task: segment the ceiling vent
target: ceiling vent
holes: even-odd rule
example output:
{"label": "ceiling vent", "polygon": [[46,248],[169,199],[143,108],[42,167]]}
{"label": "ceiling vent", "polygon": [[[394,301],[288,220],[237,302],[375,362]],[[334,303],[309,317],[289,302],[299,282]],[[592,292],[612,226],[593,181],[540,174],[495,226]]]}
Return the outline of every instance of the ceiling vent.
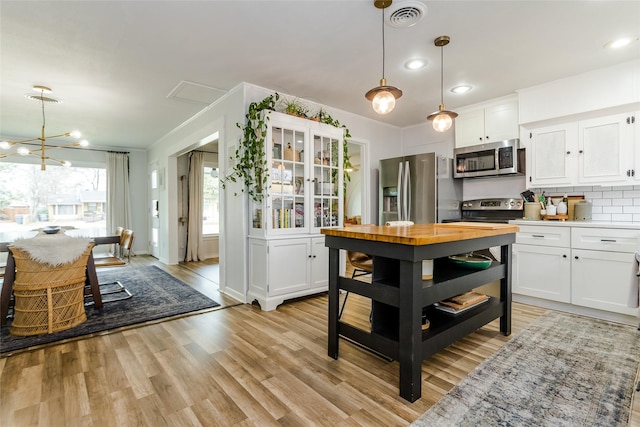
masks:
{"label": "ceiling vent", "polygon": [[223,90],[201,84],[183,80],[178,83],[178,84],[166,97],[170,99],[172,98],[195,103],[199,103],[209,105],[222,96],[227,92]]}
{"label": "ceiling vent", "polygon": [[404,28],[410,27],[418,23],[427,13],[427,9],[425,4],[416,0],[407,0],[392,3],[392,5],[388,8],[387,19],[387,23],[393,27]]}

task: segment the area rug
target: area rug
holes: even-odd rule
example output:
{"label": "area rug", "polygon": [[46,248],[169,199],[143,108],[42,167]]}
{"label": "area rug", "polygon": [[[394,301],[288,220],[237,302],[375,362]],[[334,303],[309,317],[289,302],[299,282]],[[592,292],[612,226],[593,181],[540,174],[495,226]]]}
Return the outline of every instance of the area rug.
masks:
{"label": "area rug", "polygon": [[[73,328],[64,331],[27,337],[17,337],[9,334],[9,324],[2,327],[0,334],[0,352],[4,354],[25,348],[123,327],[174,316],[219,306],[219,304],[156,266],[134,267],[128,266],[121,268],[99,271],[98,278],[100,283],[107,283],[119,280],[133,296],[129,299],[105,303],[102,310],[96,310],[91,307],[86,307],[87,321]],[[105,301],[111,296],[104,296]]]}
{"label": "area rug", "polygon": [[425,413],[412,423],[410,427],[453,426],[626,426],[629,419],[634,383],[640,362],[640,332],[634,327],[563,313],[549,311],[516,336],[477,368]]}

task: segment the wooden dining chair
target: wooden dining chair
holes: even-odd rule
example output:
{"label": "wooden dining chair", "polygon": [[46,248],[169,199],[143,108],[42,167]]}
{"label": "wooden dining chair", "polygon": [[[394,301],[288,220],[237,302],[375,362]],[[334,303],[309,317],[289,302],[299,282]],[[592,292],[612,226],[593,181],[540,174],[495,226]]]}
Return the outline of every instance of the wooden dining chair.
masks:
{"label": "wooden dining chair", "polygon": [[120,233],[119,249],[115,253],[111,253],[105,256],[98,255],[94,255],[94,259],[96,268],[102,267],[121,266],[127,265],[130,261],[131,249],[134,240],[135,234],[132,229],[125,229]]}
{"label": "wooden dining chair", "polygon": [[[347,262],[351,265],[353,269],[351,277],[352,279],[361,276],[372,274],[373,270],[373,257],[365,253],[353,251],[347,251]],[[341,318],[344,309],[350,292],[346,292],[344,299],[339,312],[338,318]]]}
{"label": "wooden dining chair", "polygon": [[[100,256],[94,257],[94,262],[96,270],[105,267],[116,267],[129,265],[130,260],[131,250],[135,235],[132,229],[125,229],[120,233],[119,249],[116,253],[105,256]],[[100,292],[102,296],[106,296],[101,300],[105,303],[131,298],[132,295],[119,280],[99,284]],[[90,305],[93,303],[90,300],[85,302],[85,305]],[[120,294],[117,296],[113,295]]]}

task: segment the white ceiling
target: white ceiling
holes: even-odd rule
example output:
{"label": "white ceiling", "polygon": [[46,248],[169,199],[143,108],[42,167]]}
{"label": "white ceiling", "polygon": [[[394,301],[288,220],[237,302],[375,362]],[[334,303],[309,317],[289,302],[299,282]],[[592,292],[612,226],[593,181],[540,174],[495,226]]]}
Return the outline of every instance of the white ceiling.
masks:
{"label": "white ceiling", "polygon": [[[440,50],[432,44],[437,35],[450,35],[452,44],[444,48],[445,104],[449,110],[512,93],[517,89],[640,58],[640,42],[618,51],[604,49],[602,45],[619,36],[640,36],[640,1],[425,1],[427,15],[410,28],[385,27],[387,81],[405,92],[393,112],[385,116],[376,115],[363,95],[382,78],[382,46],[381,11],[373,6],[373,0],[257,1],[0,1],[0,135],[5,138],[38,137],[42,121],[39,103],[24,98],[34,84],[49,86],[62,104],[46,104],[47,134],[58,134],[78,127],[94,146],[145,148],[206,106],[201,100],[214,99],[244,81],[402,127],[424,122],[426,116],[437,108],[440,98]],[[431,63],[420,72],[403,69],[403,62],[415,56],[427,58]],[[473,91],[465,95],[453,95],[448,89],[462,82],[473,85]],[[393,8],[404,2],[394,0]]]}

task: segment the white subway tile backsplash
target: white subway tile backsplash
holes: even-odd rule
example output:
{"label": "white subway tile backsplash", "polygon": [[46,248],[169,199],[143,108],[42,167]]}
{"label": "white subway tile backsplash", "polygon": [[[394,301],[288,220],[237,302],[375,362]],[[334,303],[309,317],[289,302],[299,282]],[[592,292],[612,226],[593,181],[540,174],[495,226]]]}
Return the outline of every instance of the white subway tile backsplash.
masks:
{"label": "white subway tile backsplash", "polygon": [[612,204],[612,200],[610,199],[591,199],[587,197],[586,199],[592,202],[593,206],[611,206]]}
{"label": "white subway tile backsplash", "polygon": [[617,214],[621,214],[622,212],[622,207],[620,206],[603,206],[603,213]]}
{"label": "white subway tile backsplash", "polygon": [[599,191],[593,191],[589,192],[584,192],[584,194],[585,198],[589,200],[592,199],[601,199],[603,196],[603,192]]}
{"label": "white subway tile backsplash", "polygon": [[613,198],[612,201],[612,205],[615,206],[630,206],[633,204],[633,200],[629,198],[630,199],[618,198]]}
{"label": "white subway tile backsplash", "polygon": [[574,195],[584,195],[585,199],[592,203],[592,217],[593,221],[640,222],[640,185],[626,185],[624,186],[591,186],[539,188],[535,193],[543,193],[556,197],[563,194]]}
{"label": "white subway tile backsplash", "polygon": [[621,191],[603,191],[602,193],[602,197],[605,198],[622,198],[623,196],[623,192]]}
{"label": "white subway tile backsplash", "polygon": [[611,219],[612,221],[623,222],[632,222],[633,220],[633,215],[631,214],[613,214],[611,215]]}

